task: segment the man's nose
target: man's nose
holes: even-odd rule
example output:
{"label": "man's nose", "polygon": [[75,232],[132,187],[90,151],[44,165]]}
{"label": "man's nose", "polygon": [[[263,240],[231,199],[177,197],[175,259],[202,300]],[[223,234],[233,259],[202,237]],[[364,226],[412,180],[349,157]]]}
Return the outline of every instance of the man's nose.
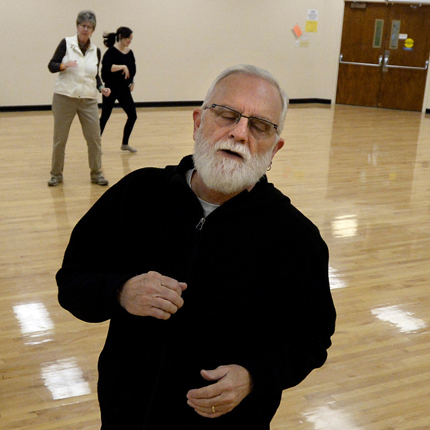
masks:
{"label": "man's nose", "polygon": [[248,125],[248,119],[244,117],[240,117],[239,121],[233,127],[230,132],[230,137],[231,137],[240,142],[246,142],[248,139],[249,132]]}

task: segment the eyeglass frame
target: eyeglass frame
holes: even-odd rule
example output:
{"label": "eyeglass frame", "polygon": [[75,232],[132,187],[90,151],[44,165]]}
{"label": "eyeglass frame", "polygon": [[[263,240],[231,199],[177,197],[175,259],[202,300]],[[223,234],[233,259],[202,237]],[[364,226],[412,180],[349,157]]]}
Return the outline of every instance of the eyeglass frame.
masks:
{"label": "eyeglass frame", "polygon": [[268,120],[262,118],[251,116],[246,116],[242,114],[234,109],[230,108],[230,107],[218,104],[212,103],[212,104],[203,108],[203,110],[209,109],[210,108],[221,107],[235,113],[239,115],[237,120],[235,124],[236,125],[239,123],[242,117],[248,119],[248,121],[251,119],[255,119],[273,125],[275,130],[275,133],[278,134],[278,125]]}
{"label": "eyeglass frame", "polygon": [[79,26],[85,30],[89,30],[94,31],[95,27],[93,25],[89,26],[85,24],[78,24],[78,26]]}

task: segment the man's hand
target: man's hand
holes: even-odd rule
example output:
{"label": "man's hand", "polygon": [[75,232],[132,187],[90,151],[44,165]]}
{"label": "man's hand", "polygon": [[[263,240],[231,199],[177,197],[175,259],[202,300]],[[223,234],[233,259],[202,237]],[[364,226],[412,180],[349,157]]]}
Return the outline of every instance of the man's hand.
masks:
{"label": "man's hand", "polygon": [[139,316],[151,316],[158,319],[167,320],[183,306],[184,302],[181,296],[183,291],[187,288],[186,284],[160,274],[156,272],[149,272],[129,279],[119,291],[119,304],[131,314]]}
{"label": "man's hand", "polygon": [[199,415],[209,418],[216,418],[233,410],[252,390],[252,379],[248,370],[241,366],[237,365],[229,365],[225,366],[220,366],[213,370],[202,370],[201,374],[204,379],[208,381],[218,381],[203,388],[190,390],[187,394],[188,403]]}

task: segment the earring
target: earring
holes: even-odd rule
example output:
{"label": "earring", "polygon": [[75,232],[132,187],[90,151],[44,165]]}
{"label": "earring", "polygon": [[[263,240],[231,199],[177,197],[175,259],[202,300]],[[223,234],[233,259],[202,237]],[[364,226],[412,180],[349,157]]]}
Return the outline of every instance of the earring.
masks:
{"label": "earring", "polygon": [[272,167],[272,160],[268,168],[267,167],[267,171],[270,171]]}

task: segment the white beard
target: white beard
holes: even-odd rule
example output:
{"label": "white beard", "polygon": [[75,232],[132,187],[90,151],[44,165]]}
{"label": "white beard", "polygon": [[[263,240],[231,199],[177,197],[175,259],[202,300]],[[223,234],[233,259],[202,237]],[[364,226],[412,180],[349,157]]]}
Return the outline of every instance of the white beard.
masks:
{"label": "white beard", "polygon": [[[271,162],[272,156],[272,148],[263,154],[252,156],[248,149],[244,144],[240,144],[231,139],[227,139],[218,141],[213,144],[203,137],[200,130],[196,134],[193,159],[195,167],[207,187],[212,190],[227,195],[238,193],[246,189],[255,185],[266,172]],[[228,150],[240,154],[243,159],[235,159],[222,156],[217,153],[221,149]]]}

